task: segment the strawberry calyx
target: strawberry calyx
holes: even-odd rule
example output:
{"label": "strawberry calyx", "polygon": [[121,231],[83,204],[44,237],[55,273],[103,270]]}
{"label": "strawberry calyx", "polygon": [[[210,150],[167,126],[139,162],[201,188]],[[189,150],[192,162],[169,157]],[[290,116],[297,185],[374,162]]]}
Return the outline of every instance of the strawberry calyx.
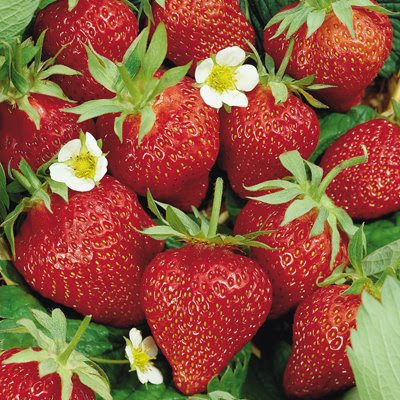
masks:
{"label": "strawberry calyx", "polygon": [[42,311],[36,310],[31,310],[35,320],[21,319],[17,323],[33,336],[39,346],[40,350],[29,348],[20,351],[2,362],[6,364],[37,362],[39,371],[40,378],[55,373],[59,375],[61,380],[61,400],[70,400],[73,390],[72,378],[74,374],[78,376],[81,382],[95,392],[105,400],[112,400],[110,389],[110,384],[104,371],[91,360],[75,349],[77,345],[90,323],[91,317],[89,316],[85,317],[71,341],[67,343],[67,319],[60,309],[53,309],[51,316]]}
{"label": "strawberry calyx", "polygon": [[355,38],[355,33],[353,23],[353,7],[362,7],[380,13],[388,15],[397,15],[370,0],[300,0],[298,4],[294,7],[280,12],[271,19],[266,26],[266,28],[279,23],[278,31],[269,39],[273,39],[286,32],[286,39],[291,38],[305,23],[308,29],[306,38],[310,38],[323,24],[328,14],[333,12],[337,17],[348,29],[352,37]]}
{"label": "strawberry calyx", "polygon": [[332,85],[320,84],[313,84],[316,76],[312,75],[298,80],[296,80],[285,73],[294,47],[294,42],[293,38],[290,42],[287,51],[277,72],[274,60],[269,54],[265,53],[265,61],[264,63],[256,49],[248,40],[247,43],[254,53],[249,56],[257,63],[257,68],[260,79],[260,84],[270,88],[272,94],[275,99],[275,104],[280,104],[286,102],[289,96],[289,93],[293,93],[299,96],[303,96],[309,104],[316,108],[329,108],[327,106],[318,100],[307,91],[319,90],[333,87]]}
{"label": "strawberry calyx", "polygon": [[6,102],[13,106],[17,106],[20,110],[25,112],[33,121],[38,130],[40,127],[40,116],[38,112],[30,103],[29,96],[35,93],[58,98],[69,102],[73,102],[65,96],[61,88],[55,83],[47,79],[54,75],[77,75],[80,73],[63,65],[55,65],[56,58],[63,49],[54,57],[45,61],[41,61],[43,43],[46,33],[44,30],[34,45],[31,37],[23,42],[17,37],[12,43],[3,43],[3,50],[0,59],[0,102]]}
{"label": "strawberry calyx", "polygon": [[327,222],[331,230],[331,238],[332,247],[330,265],[332,267],[339,251],[340,243],[340,235],[338,225],[350,238],[357,232],[352,220],[345,210],[335,205],[325,192],[332,180],[344,169],[366,162],[368,158],[366,149],[363,145],[364,155],[343,161],[330,171],[325,177],[322,168],[302,158],[298,150],[284,153],[279,157],[282,164],[293,176],[280,180],[271,180],[249,187],[244,187],[250,191],[275,191],[256,197],[247,198],[268,204],[280,204],[291,203],[286,210],[281,226],[284,226],[313,210],[317,210],[318,214],[311,231],[310,237],[319,236],[323,231]]}
{"label": "strawberry calyx", "polygon": [[66,112],[80,115],[78,123],[109,113],[119,113],[119,116],[115,119],[114,130],[121,142],[123,141],[122,133],[124,120],[130,115],[141,115],[141,120],[138,138],[138,145],[152,128],[156,117],[152,107],[158,96],[167,88],[175,85],[184,78],[192,63],[178,67],[167,70],[160,78],[154,76],[161,67],[167,52],[167,35],[164,23],[159,23],[147,47],[150,30],[147,26],[127,50],[122,63],[115,63],[100,55],[90,46],[85,46],[88,54],[88,65],[93,78],[107,89],[115,94],[114,98],[110,99],[92,100],[76,107],[63,110]]}
{"label": "strawberry calyx", "polygon": [[[190,217],[180,210],[172,206],[154,200],[149,190],[147,194],[148,207],[158,219],[161,225],[150,227],[140,232],[157,240],[165,240],[171,237],[177,238],[182,241],[186,242],[239,248],[258,247],[266,249],[272,249],[268,246],[255,240],[259,236],[272,231],[261,231],[243,235],[232,236],[220,233],[218,233],[218,221],[220,214],[222,200],[223,186],[223,180],[219,177],[216,182],[212,209],[211,216],[209,220],[194,207],[192,207],[193,217]],[[159,207],[165,211],[165,218],[160,212]]]}

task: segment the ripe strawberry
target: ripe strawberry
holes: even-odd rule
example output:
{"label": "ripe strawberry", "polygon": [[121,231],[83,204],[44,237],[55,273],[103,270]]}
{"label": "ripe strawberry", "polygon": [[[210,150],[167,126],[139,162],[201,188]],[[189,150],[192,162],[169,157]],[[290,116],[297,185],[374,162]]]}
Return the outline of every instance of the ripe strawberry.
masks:
{"label": "ripe strawberry", "polygon": [[[254,241],[255,234],[244,237],[228,237],[216,234],[216,230],[222,195],[222,181],[219,177],[217,181],[213,210],[210,223],[195,210],[198,225],[178,210],[167,206],[167,220],[163,219],[165,224],[170,224],[170,228],[163,226],[148,229],[144,231],[153,237],[162,239],[170,235],[191,241],[179,249],[171,249],[158,255],[146,268],[142,279],[141,298],[147,321],[158,345],[172,366],[174,383],[180,391],[187,395],[195,394],[205,390],[209,381],[223,369],[231,359],[256,333],[267,317],[271,304],[271,286],[269,280],[257,263],[242,255],[234,253],[228,246],[253,245],[261,245]],[[150,197],[149,206],[159,217],[163,218]]]}
{"label": "ripe strawberry", "polygon": [[190,73],[194,74],[197,62],[205,59],[223,49],[232,46],[238,46],[246,50],[250,50],[246,40],[255,45],[255,33],[253,27],[247,20],[237,1],[223,0],[207,0],[195,2],[191,0],[165,0],[165,8],[153,1],[152,8],[155,26],[164,21],[167,31],[169,44],[167,58],[177,65],[184,65],[193,60],[193,64]]}
{"label": "ripe strawberry", "polygon": [[[109,152],[109,169],[114,176],[141,195],[145,195],[148,188],[158,200],[169,202],[186,210],[190,210],[192,205],[198,206],[205,196],[207,191],[209,173],[217,158],[219,146],[219,120],[217,111],[206,105],[201,98],[199,89],[195,87],[192,79],[184,76],[189,66],[157,72],[164,59],[162,52],[157,53],[158,61],[152,54],[151,48],[155,43],[166,51],[167,46],[165,28],[161,24],[154,34],[147,55],[139,54],[139,49],[146,44],[148,29],[143,32],[140,43],[133,54],[142,59],[140,69],[129,75],[130,55],[126,56],[126,75],[121,74],[124,84],[117,90],[118,96],[107,103],[103,100],[96,102],[88,102],[71,110],[82,115],[80,121],[99,115],[96,126],[97,135],[103,140],[104,151]],[[109,74],[118,73],[117,66],[111,67]]]}
{"label": "ripe strawberry", "polygon": [[36,38],[41,32],[48,30],[44,44],[44,55],[48,57],[55,57],[63,47],[63,51],[57,56],[57,61],[79,71],[81,75],[70,77],[58,76],[54,79],[62,88],[69,97],[80,102],[101,98],[112,97],[112,93],[94,80],[89,71],[87,54],[84,45],[90,43],[98,53],[114,61],[122,61],[124,54],[138,33],[138,23],[136,17],[130,9],[122,0],[79,0],[77,4],[72,10],[68,10],[68,0],[58,0],[40,11],[35,19],[34,32]]}
{"label": "ripe strawberry", "polygon": [[[53,59],[42,63],[38,58],[42,48],[43,34],[34,45],[30,39],[22,43],[14,43],[11,53],[6,52],[6,61],[0,69],[2,78],[0,85],[6,90],[2,94],[0,105],[0,162],[6,170],[10,166],[16,168],[23,157],[34,170],[52,158],[67,141],[79,137],[80,130],[94,132],[94,124],[92,120],[78,125],[76,117],[62,110],[73,107],[57,85],[47,79],[55,71],[70,75],[76,74],[76,72],[62,65],[53,65]],[[25,58],[22,65],[17,60],[18,54],[29,54],[33,56]],[[11,68],[18,69],[19,76],[17,81],[15,74],[9,72]]]}
{"label": "ripe strawberry", "polygon": [[[284,27],[296,32],[292,35],[295,40],[294,50],[287,70],[288,74],[298,79],[314,74],[317,82],[336,86],[318,92],[317,97],[332,108],[339,111],[347,111],[353,106],[359,103],[367,86],[373,81],[389,56],[392,46],[393,31],[388,16],[382,14],[385,10],[377,6],[380,12],[377,12],[368,6],[358,7],[350,6],[344,10],[339,8],[339,3],[329,0],[310,6],[305,2],[297,2],[287,7],[271,19],[264,33],[264,45],[266,52],[272,56],[277,63],[282,60],[289,44],[288,36],[283,33]],[[280,30],[277,23],[283,21]],[[321,14],[325,17],[320,20]]]}
{"label": "ripe strawberry", "polygon": [[300,304],[295,313],[293,329],[293,348],[284,375],[284,389],[288,397],[308,399],[316,399],[354,385],[354,376],[346,352],[346,348],[350,343],[350,331],[356,327],[356,320],[357,312],[361,302],[361,296],[352,294],[342,294],[349,287],[345,285],[333,285],[326,287],[320,288]]}
{"label": "ripe strawberry", "polygon": [[345,170],[338,175],[329,187],[327,192],[337,205],[345,209],[352,218],[361,219],[377,218],[381,216],[400,209],[400,160],[398,155],[400,148],[400,126],[384,119],[374,119],[374,120],[358,125],[350,130],[342,136],[332,145],[328,149],[322,159],[321,166],[326,170],[331,169],[344,159],[361,154],[361,145],[365,145],[368,152],[369,158],[367,163],[356,166],[350,170]]}
{"label": "ripe strawberry", "polygon": [[110,176],[106,176],[97,187],[88,192],[71,192],[68,204],[58,195],[51,195],[51,213],[42,201],[33,200],[28,206],[29,211],[15,238],[15,266],[31,287],[45,297],[64,305],[75,309],[83,315],[92,315],[95,321],[120,327],[128,327],[143,322],[144,316],[139,301],[139,288],[141,276],[144,268],[155,255],[163,248],[162,244],[138,234],[135,230],[152,225],[152,221],[142,208],[133,192]]}
{"label": "ripe strawberry", "polygon": [[[321,168],[302,160],[298,152],[294,151],[280,155],[281,162],[294,176],[294,182],[285,180],[265,182],[253,187],[254,190],[283,189],[251,200],[243,209],[237,219],[235,226],[235,233],[242,234],[264,229],[272,231],[259,237],[259,241],[269,246],[271,249],[252,248],[252,257],[260,264],[271,279],[273,290],[273,302],[269,318],[277,318],[296,306],[318,288],[317,281],[324,279],[330,275],[333,268],[342,265],[343,269],[348,264],[347,245],[347,238],[345,234],[352,235],[355,229],[349,216],[335,205],[324,192],[326,187],[332,178],[332,174],[322,181],[323,172]],[[366,160],[361,157],[350,160],[340,166],[339,170]],[[312,179],[308,180],[306,167],[310,169]]]}
{"label": "ripe strawberry", "polygon": [[[55,309],[50,317],[42,311],[33,310],[32,313],[42,327],[37,327],[35,323],[27,319],[19,320],[18,324],[25,328],[35,339],[40,347],[24,349],[20,348],[14,348],[3,352],[0,356],[0,395],[2,400],[60,400],[64,399],[77,400],[96,400],[95,391],[105,400],[111,400],[110,387],[103,371],[89,359],[75,350],[76,343],[66,343],[66,333],[67,321],[61,310]],[[73,338],[78,341],[89,325],[90,317],[86,317]]]}

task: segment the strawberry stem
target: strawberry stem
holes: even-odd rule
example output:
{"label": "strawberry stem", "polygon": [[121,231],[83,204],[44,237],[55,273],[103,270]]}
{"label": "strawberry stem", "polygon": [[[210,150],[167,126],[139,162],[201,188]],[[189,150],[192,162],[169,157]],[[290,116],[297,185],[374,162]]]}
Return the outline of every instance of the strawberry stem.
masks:
{"label": "strawberry stem", "polygon": [[94,357],[90,357],[90,360],[96,363],[105,364],[110,364],[116,365],[129,364],[129,361],[127,360],[117,360],[105,359]]}
{"label": "strawberry stem", "polygon": [[210,238],[214,237],[216,235],[218,226],[218,222],[220,214],[222,200],[223,188],[223,181],[220,177],[216,181],[214,194],[212,210],[209,227],[207,237]]}

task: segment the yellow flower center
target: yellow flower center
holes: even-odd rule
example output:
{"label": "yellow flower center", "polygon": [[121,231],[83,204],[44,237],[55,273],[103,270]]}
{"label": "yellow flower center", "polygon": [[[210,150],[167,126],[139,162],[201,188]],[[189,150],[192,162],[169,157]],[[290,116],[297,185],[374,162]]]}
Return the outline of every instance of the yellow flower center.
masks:
{"label": "yellow flower center", "polygon": [[76,177],[83,179],[94,179],[96,172],[97,158],[88,152],[84,152],[74,157],[68,161],[68,165],[73,168],[75,173]]}
{"label": "yellow flower center", "polygon": [[206,84],[215,90],[219,93],[222,93],[229,90],[234,90],[236,81],[235,76],[236,68],[227,66],[215,65],[207,79]]}
{"label": "yellow flower center", "polygon": [[131,347],[133,358],[133,363],[135,364],[132,366],[141,371],[144,372],[148,369],[148,367],[153,365],[152,361],[155,357],[150,357],[146,351],[141,348],[135,348]]}

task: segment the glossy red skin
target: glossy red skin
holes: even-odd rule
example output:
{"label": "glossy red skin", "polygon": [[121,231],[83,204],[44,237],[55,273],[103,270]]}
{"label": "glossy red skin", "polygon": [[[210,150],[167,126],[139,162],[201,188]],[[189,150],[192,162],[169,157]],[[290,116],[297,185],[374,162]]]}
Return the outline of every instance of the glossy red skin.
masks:
{"label": "glossy red skin", "polygon": [[109,98],[116,96],[94,80],[89,71],[86,51],[83,44],[91,43],[96,52],[113,61],[122,61],[124,54],[138,34],[138,23],[136,17],[127,5],[119,0],[80,0],[75,8],[69,13],[68,8],[68,0],[58,0],[39,12],[36,18],[34,28],[34,37],[38,37],[40,33],[47,29],[43,50],[44,56],[48,58],[55,56],[62,46],[66,46],[57,59],[58,63],[68,66],[81,72],[81,76],[64,76],[58,75],[54,79],[62,88],[68,97],[82,103],[94,99]]}
{"label": "glossy red skin", "polygon": [[[300,79],[310,75],[316,75],[315,83],[335,85],[337,87],[315,91],[313,94],[334,110],[345,112],[360,102],[365,90],[372,82],[380,71],[389,55],[392,48],[393,31],[388,16],[371,11],[365,8],[353,7],[353,17],[356,39],[352,38],[348,30],[332,12],[328,14],[323,24],[310,38],[306,39],[307,29],[305,23],[293,36],[295,42],[293,52],[286,73],[296,79]],[[267,53],[271,55],[277,64],[281,63],[290,41],[285,38],[285,33],[274,39],[269,39],[276,33],[278,25],[276,23],[264,31],[264,47]],[[299,3],[297,2],[285,9],[294,7]]]}
{"label": "glossy red skin", "polygon": [[129,327],[143,322],[144,317],[139,300],[140,281],[144,268],[155,255],[163,249],[163,244],[133,230],[154,225],[152,221],[140,205],[135,194],[112,177],[105,176],[99,186],[89,192],[79,193],[72,192],[67,204],[58,196],[52,195],[52,215],[41,203],[30,210],[15,239],[16,257],[14,264],[32,288],[45,297],[76,310],[83,315],[92,315],[94,321],[119,327]]}
{"label": "glossy red skin", "polygon": [[341,264],[348,265],[347,246],[348,241],[346,236],[342,233],[339,252],[332,269],[330,268],[331,248],[331,240],[330,229],[326,223],[324,233],[310,238],[310,233],[316,218],[317,214],[314,210],[286,225],[281,227],[286,210],[290,203],[278,205],[270,205],[250,200],[242,210],[236,221],[234,230],[236,234],[244,234],[264,230],[274,230],[271,234],[262,235],[256,239],[269,246],[275,250],[268,250],[257,248],[251,248],[251,257],[260,264],[271,280],[273,291],[273,301],[269,318],[274,319],[279,317],[296,307],[301,301],[309,296],[318,288],[317,281],[322,280],[330,276],[333,270]]}
{"label": "glossy red skin", "polygon": [[208,382],[224,368],[235,354],[254,336],[267,317],[271,304],[271,285],[267,277],[257,263],[244,256],[236,254],[224,247],[216,247],[199,244],[185,246],[179,249],[170,249],[158,255],[146,268],[142,282],[141,297],[147,320],[155,340],[172,367],[174,383],[180,391],[187,395],[195,394],[206,390]]}
{"label": "glossy red skin", "polygon": [[52,158],[59,151],[63,144],[75,138],[79,138],[80,131],[89,132],[94,133],[95,126],[92,120],[79,124],[77,122],[78,116],[68,113],[63,112],[62,109],[74,107],[74,104],[49,96],[38,94],[32,94],[29,98],[29,102],[38,112],[41,118],[40,129],[37,130],[35,124],[26,113],[4,102],[0,104],[0,162],[6,171],[10,163],[11,168],[16,168],[23,157],[34,170]]}
{"label": "glossy red skin", "polygon": [[[38,362],[3,364],[3,362],[15,354],[25,349],[12,349],[4,352],[0,355],[0,398],[3,400],[61,400],[61,379],[59,375],[55,373],[47,375],[41,379],[39,376]],[[95,400],[96,396],[91,389],[81,383],[78,376],[74,374],[72,377],[73,389],[70,400]]]}
{"label": "glossy red skin", "polygon": [[168,37],[168,49],[167,58],[177,65],[184,65],[193,60],[190,75],[194,74],[198,62],[207,58],[221,50],[231,46],[238,46],[247,51],[252,51],[245,41],[255,44],[255,33],[253,27],[247,20],[237,1],[227,0],[204,0],[200,1],[186,0],[166,0],[164,9],[154,1],[152,6],[155,26],[164,21]]}
{"label": "glossy red skin", "polygon": [[208,187],[209,173],[217,158],[219,147],[219,119],[217,111],[207,106],[202,99],[198,89],[193,86],[193,82],[191,78],[186,77],[175,86],[167,89],[158,97],[153,105],[153,109],[156,115],[156,120],[152,129],[144,138],[140,146],[138,144],[138,136],[140,124],[140,115],[132,115],[126,119],[123,126],[123,144],[114,132],[114,126],[115,114],[110,114],[99,117],[96,126],[98,137],[103,140],[103,151],[108,152],[109,169],[114,176],[142,196],[146,196],[148,187],[156,199],[173,205],[183,210],[190,211],[192,205],[197,207],[205,197]]}
{"label": "glossy red skin", "polygon": [[268,180],[281,178],[287,175],[287,171],[280,162],[279,157],[282,153],[293,150],[298,150],[303,158],[308,159],[315,149],[319,139],[320,130],[318,120],[315,112],[298,98],[290,93],[287,101],[283,104],[275,105],[275,100],[270,89],[259,84],[254,90],[247,94],[249,104],[248,108],[233,107],[231,113],[221,111],[221,153],[220,158],[221,164],[227,172],[230,183],[235,192],[241,197],[254,196],[254,192],[250,192],[244,189],[244,186],[251,186]]}
{"label": "glossy red skin", "polygon": [[319,399],[326,395],[349,387],[354,385],[354,377],[345,348],[350,345],[350,334],[352,329],[356,328],[356,317],[361,301],[360,295],[341,295],[349,287],[345,285],[333,285],[328,287],[320,288],[299,305],[295,314],[293,329],[293,348],[284,375],[283,385],[288,398]]}
{"label": "glossy red skin", "polygon": [[368,161],[364,163],[345,170],[338,175],[327,189],[327,193],[337,205],[345,209],[353,219],[368,219],[377,218],[389,213],[400,210],[400,126],[383,119],[376,119],[356,126],[347,132],[328,148],[321,161],[321,167],[327,172],[342,161],[363,154],[361,146],[365,144],[368,154]]}

